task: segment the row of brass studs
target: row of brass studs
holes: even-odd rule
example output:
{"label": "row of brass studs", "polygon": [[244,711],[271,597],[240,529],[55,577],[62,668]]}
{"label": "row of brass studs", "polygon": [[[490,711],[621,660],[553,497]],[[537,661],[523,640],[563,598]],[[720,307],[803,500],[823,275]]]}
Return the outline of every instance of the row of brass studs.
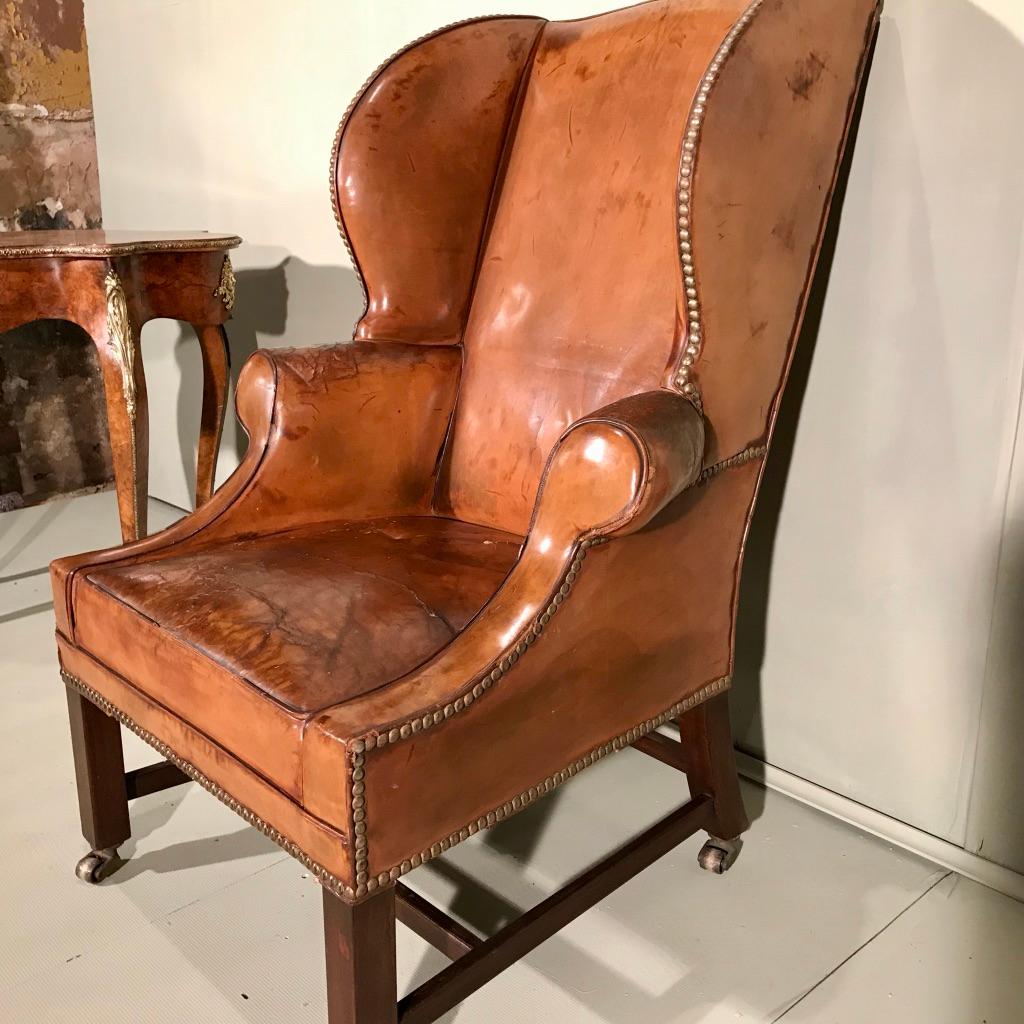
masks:
{"label": "row of brass studs", "polygon": [[698,142],[705,116],[708,99],[723,66],[739,37],[748,26],[765,0],[753,0],[728,33],[702,77],[694,103],[691,109],[683,145],[678,191],[678,215],[679,245],[687,310],[687,326],[686,345],[675,375],[675,384],[700,408],[699,389],[691,378],[692,369],[701,352],[703,331],[692,244],[691,197]]}
{"label": "row of brass studs", "polygon": [[[325,889],[351,902],[395,881],[403,875],[479,832],[516,813],[610,753],[618,751],[727,688],[730,682],[729,676],[717,679],[686,699],[675,704],[661,715],[646,721],[592,751],[569,766],[551,776],[419,854],[372,878],[367,875],[368,861],[366,835],[365,803],[361,800],[352,810],[357,884],[354,890],[309,857],[302,849],[242,804],[160,740],[143,728],[98,692],[76,677],[61,669],[63,681],[133,732],[160,754],[308,869]],[[365,796],[365,771],[364,754],[353,758],[353,793],[361,797]],[[362,785],[356,792],[356,782]]]}
{"label": "row of brass studs", "polygon": [[354,852],[355,894],[357,897],[367,894],[370,881],[368,871],[369,856],[365,799],[365,749],[355,749],[354,744],[351,757],[350,808]]}
{"label": "row of brass studs", "polygon": [[404,740],[438,725],[470,706],[502,678],[542,634],[546,626],[568,596],[581,570],[588,548],[605,542],[605,538],[595,537],[582,542],[568,570],[546,608],[526,631],[515,645],[508,649],[473,686],[457,698],[437,709],[390,728],[381,730],[352,741],[349,749],[357,754]]}
{"label": "row of brass studs", "polygon": [[764,457],[767,453],[768,449],[767,445],[750,447],[739,453],[704,469],[698,478],[695,485],[699,486],[704,484],[721,473],[730,469],[735,468]]}
{"label": "row of brass studs", "polygon": [[727,676],[713,681],[694,694],[675,704],[659,716],[647,720],[588,753],[563,770],[557,772],[463,828],[434,844],[427,850],[368,880],[363,887],[357,887],[357,897],[393,883],[413,869],[439,856],[483,829],[488,828],[522,810],[606,756],[632,745],[667,722],[678,717],[726,689],[732,679]]}
{"label": "row of brass studs", "polygon": [[324,887],[335,894],[351,901],[357,896],[354,890],[313,860],[295,844],[207,777],[194,766],[177,755],[171,748],[139,725],[97,691],[62,668],[60,672],[63,681],[91,702],[107,715],[114,718],[140,738],[202,787],[226,805],[244,820],[273,841],[310,871]]}

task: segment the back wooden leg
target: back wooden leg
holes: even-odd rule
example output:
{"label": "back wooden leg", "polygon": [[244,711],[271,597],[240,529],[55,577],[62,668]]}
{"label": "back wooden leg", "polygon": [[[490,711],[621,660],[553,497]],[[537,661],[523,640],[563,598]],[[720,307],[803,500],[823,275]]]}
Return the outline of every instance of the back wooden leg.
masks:
{"label": "back wooden leg", "polygon": [[131,836],[120,725],[75,690],[68,688],[67,697],[82,830],[92,850],[77,864],[76,873],[82,880],[92,883],[101,881],[120,865],[117,855],[117,847]]}
{"label": "back wooden leg", "polygon": [[691,710],[679,719],[681,740],[684,745],[688,781],[692,796],[707,795],[714,801],[715,822],[708,841],[698,856],[702,868],[723,874],[735,860],[742,845],[741,834],[749,828],[749,820],[744,808],[734,753],[727,694],[721,694]]}
{"label": "back wooden leg", "polygon": [[203,392],[197,464],[196,489],[196,507],[203,505],[212,495],[214,488],[217,459],[223,428],[227,401],[229,372],[229,351],[224,327],[220,325],[194,325],[201,347],[203,367]]}
{"label": "back wooden leg", "polygon": [[324,888],[323,895],[328,997],[328,1024],[397,1024],[396,937],[395,889],[391,887],[380,891],[362,903],[350,905]]}

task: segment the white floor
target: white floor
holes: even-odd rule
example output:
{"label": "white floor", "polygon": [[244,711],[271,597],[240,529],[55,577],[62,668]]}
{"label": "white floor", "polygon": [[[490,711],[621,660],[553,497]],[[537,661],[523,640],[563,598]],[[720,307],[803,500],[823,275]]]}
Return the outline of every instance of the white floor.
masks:
{"label": "white floor", "polygon": [[[11,1024],[84,1021],[124,1024],[211,1022],[218,1024],[323,1024],[325,1012],[319,892],[302,868],[199,788],[184,787],[134,802],[130,863],[100,888],[79,883],[71,870],[85,847],[79,834],[63,690],[56,672],[46,561],[57,554],[115,542],[113,496],[105,494],[0,516],[0,803],[5,869],[0,876],[0,1021]],[[461,1024],[520,1022],[659,1024],[1021,1024],[1024,1020],[1024,906],[777,794],[747,786],[746,797],[757,818],[737,866],[724,878],[696,868],[697,838],[678,849],[443,1019]],[[490,931],[684,799],[679,775],[631,750],[597,764],[551,798],[408,877],[411,884],[482,932]],[[407,991],[444,965],[445,960],[400,928],[400,985]],[[125,744],[130,767],[155,758],[130,735]],[[152,528],[171,521],[174,511],[153,503]]]}

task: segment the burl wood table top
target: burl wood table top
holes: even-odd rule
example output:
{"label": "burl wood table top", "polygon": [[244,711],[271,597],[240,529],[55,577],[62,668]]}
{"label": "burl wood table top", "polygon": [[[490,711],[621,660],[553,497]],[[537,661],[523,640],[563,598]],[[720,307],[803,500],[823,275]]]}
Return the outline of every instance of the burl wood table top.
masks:
{"label": "burl wood table top", "polygon": [[214,251],[231,249],[241,244],[239,236],[203,232],[123,231],[96,229],[92,230],[22,231],[0,234],[0,258],[78,257],[110,258],[150,252],[173,251]]}

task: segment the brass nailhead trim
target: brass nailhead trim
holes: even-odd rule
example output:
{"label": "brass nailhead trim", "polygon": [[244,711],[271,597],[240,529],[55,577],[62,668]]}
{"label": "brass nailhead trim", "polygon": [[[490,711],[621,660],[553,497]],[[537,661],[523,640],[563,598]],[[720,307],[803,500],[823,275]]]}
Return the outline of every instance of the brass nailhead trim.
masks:
{"label": "brass nailhead trim", "polygon": [[[325,888],[353,903],[440,855],[480,831],[516,813],[609,754],[618,751],[729,687],[731,676],[718,678],[656,717],[649,719],[589,752],[568,767],[552,775],[420,853],[375,876],[370,876],[366,803],[366,750],[386,746],[394,732],[403,739],[401,728],[359,738],[349,743],[351,832],[356,888],[351,888],[312,859],[297,846],[133,720],[101,694],[61,668],[62,679],[110,716],[118,720],[177,767],[310,870]],[[476,684],[482,692],[499,679],[527,648],[522,641]],[[424,729],[445,720],[466,705],[463,699],[458,710],[455,701],[421,720]],[[593,538],[581,545],[569,572],[579,574],[585,548],[605,542],[605,538]],[[545,614],[550,617],[561,602],[552,601]],[[543,628],[538,619],[532,630],[537,637]]]}
{"label": "brass nailhead trim", "polygon": [[365,782],[365,745],[357,741],[350,746],[351,772],[350,804],[352,820],[351,831],[353,839],[355,886],[354,896],[358,898],[370,891],[371,882],[375,884],[376,880],[370,879],[368,873],[368,838],[366,833]]}
{"label": "brass nailhead trim", "polygon": [[[420,854],[381,874],[378,878],[393,882],[413,868],[433,859],[482,830],[517,813],[606,756],[632,745],[667,722],[683,714],[728,688],[732,677],[726,676],[713,681],[694,694],[676,703],[660,715],[647,720],[591,751],[564,769],[550,776],[479,818],[474,822],[434,844]],[[366,890],[371,892],[375,886],[372,878]]]}
{"label": "brass nailhead trim", "polygon": [[93,688],[61,668],[60,673],[65,683],[74,689],[109,716],[113,717],[227,806],[244,820],[273,841],[310,871],[326,889],[351,901],[357,896],[354,890],[313,860],[296,845],[225,791],[190,763],[184,760],[163,742],[143,728]]}
{"label": "brass nailhead trim", "polygon": [[749,447],[737,454],[704,469],[698,478],[694,486],[700,486],[721,473],[729,469],[738,467],[766,456],[768,449],[767,445]]}
{"label": "brass nailhead trim", "polygon": [[431,713],[427,713],[405,722],[386,725],[354,741],[367,749],[380,748],[406,739],[414,734],[431,728],[469,707],[499,680],[539,638],[571,590],[580,573],[588,549],[607,542],[607,537],[594,537],[582,542],[546,607],[524,631],[516,642],[494,660],[478,679],[467,685],[464,692]]}
{"label": "brass nailhead trim", "polygon": [[698,145],[705,118],[708,98],[719,77],[722,67],[730,55],[737,41],[763,5],[764,0],[753,0],[727,34],[702,77],[690,113],[684,138],[678,186],[678,239],[687,309],[687,324],[686,345],[675,371],[674,383],[700,410],[701,402],[698,386],[691,378],[692,369],[701,354],[703,342],[703,327],[696,275],[692,241],[691,200]]}

